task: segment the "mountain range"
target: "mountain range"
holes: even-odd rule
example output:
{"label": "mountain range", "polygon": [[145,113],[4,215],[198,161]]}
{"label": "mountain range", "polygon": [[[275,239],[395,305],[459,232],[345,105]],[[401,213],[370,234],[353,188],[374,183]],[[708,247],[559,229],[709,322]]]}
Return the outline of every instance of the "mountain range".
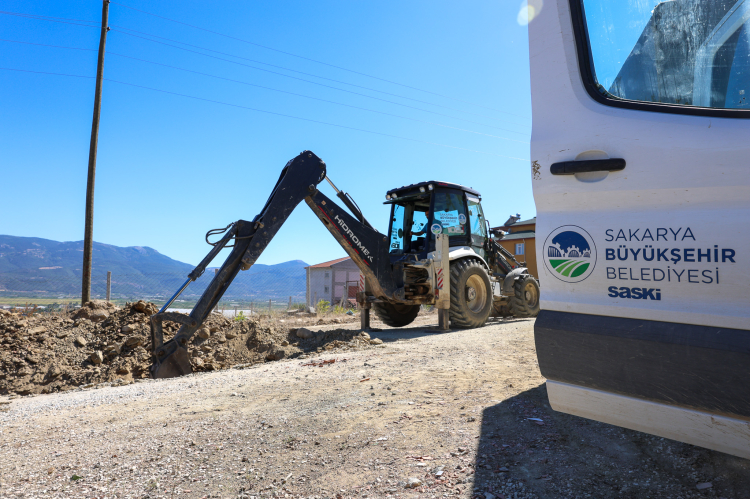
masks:
{"label": "mountain range", "polygon": [[[0,235],[0,296],[61,298],[80,296],[82,269],[83,241],[61,242],[41,238]],[[122,247],[94,242],[92,261],[92,295],[98,298],[105,296],[107,270],[112,273],[112,297],[120,299],[149,299],[156,300],[168,298],[180,287],[194,267],[168,257],[149,247]],[[287,299],[291,296],[294,301],[305,300],[305,269],[309,265],[299,259],[272,265],[257,264],[247,271],[240,273],[225,294],[225,298],[245,301],[257,301]],[[204,291],[214,274],[214,269],[210,268],[182,294],[184,299],[195,300]]]}

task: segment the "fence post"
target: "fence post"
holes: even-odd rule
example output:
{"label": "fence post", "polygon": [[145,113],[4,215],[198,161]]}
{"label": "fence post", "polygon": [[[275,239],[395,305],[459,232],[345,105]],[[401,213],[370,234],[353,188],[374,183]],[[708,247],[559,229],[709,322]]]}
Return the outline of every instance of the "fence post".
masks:
{"label": "fence post", "polygon": [[106,293],[106,301],[110,303],[111,293],[111,271],[107,271]]}
{"label": "fence post", "polygon": [[292,298],[290,295],[289,299],[289,303],[288,310],[291,310],[292,308]]}
{"label": "fence post", "polygon": [[272,305],[272,301],[270,298],[269,300],[269,316],[271,313]]}

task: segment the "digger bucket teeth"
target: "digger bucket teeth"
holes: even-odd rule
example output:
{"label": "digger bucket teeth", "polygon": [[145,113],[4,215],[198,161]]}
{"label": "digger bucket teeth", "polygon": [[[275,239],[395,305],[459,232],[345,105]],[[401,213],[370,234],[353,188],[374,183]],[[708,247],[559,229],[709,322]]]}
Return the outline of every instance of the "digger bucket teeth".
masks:
{"label": "digger bucket teeth", "polygon": [[[156,379],[176,377],[192,373],[192,369],[187,350],[188,341],[198,326],[198,322],[189,316],[184,314],[173,312],[160,312],[151,316],[150,323],[154,363],[151,368],[152,377]],[[163,320],[181,324],[181,327],[172,340],[164,343],[163,326]]]}
{"label": "digger bucket teeth", "polygon": [[186,349],[178,346],[172,353],[165,355],[163,359],[158,359],[151,368],[153,379],[159,379],[177,377],[192,373],[192,367]]}

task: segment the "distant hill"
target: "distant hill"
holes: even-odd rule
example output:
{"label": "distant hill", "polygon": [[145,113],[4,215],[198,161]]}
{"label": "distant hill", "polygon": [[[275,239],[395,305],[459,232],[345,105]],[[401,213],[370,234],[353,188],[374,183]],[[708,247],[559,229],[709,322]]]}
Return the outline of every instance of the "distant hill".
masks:
{"label": "distant hill", "polygon": [[[80,296],[83,241],[61,242],[39,238],[0,235],[0,296],[60,298]],[[170,258],[149,247],[123,247],[93,242],[92,293],[95,297],[104,297],[107,271],[112,271],[112,297],[122,299],[163,299],[173,295],[194,267]],[[248,272],[241,272],[225,294],[225,298],[246,301],[287,299],[290,295],[296,301],[305,295],[305,261],[295,260],[274,265],[255,264]],[[204,291],[214,274],[214,269],[208,269],[203,276],[186,290],[183,297],[194,300]]]}

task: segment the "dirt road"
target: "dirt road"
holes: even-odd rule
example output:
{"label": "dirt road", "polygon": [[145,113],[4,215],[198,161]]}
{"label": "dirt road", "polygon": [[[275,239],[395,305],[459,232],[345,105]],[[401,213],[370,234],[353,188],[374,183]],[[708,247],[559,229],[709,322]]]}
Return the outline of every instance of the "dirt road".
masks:
{"label": "dirt road", "polygon": [[533,320],[500,320],[475,330],[440,333],[428,326],[435,316],[427,316],[415,327],[371,333],[385,342],[382,346],[340,353],[323,352],[304,359],[291,359],[161,381],[147,381],[121,386],[0,400],[0,474],[0,497],[350,497],[613,498],[750,497],[750,461],[550,411],[534,354]]}

